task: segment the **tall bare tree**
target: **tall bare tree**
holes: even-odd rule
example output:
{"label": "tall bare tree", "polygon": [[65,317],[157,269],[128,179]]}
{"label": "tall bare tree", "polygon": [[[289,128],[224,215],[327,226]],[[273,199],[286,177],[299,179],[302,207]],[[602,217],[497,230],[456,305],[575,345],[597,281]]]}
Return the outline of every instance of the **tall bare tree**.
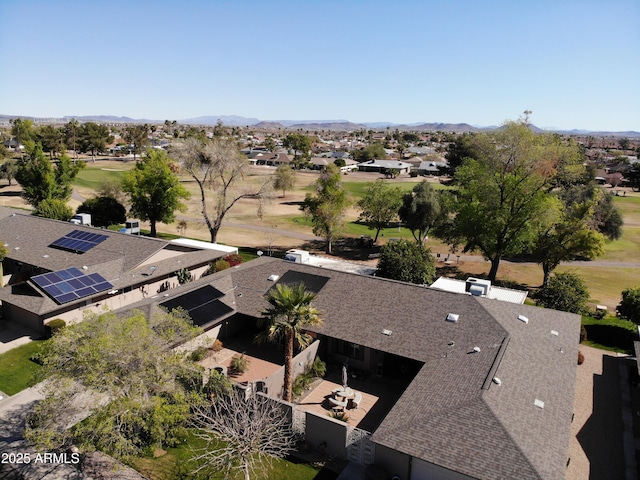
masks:
{"label": "tall bare tree", "polygon": [[255,188],[243,181],[248,174],[249,162],[239,151],[235,142],[226,138],[215,138],[211,141],[194,138],[189,138],[175,148],[175,155],[182,163],[183,167],[195,181],[199,188],[203,217],[210,233],[211,242],[215,243],[223,221],[226,215],[240,199],[252,198],[260,200],[259,211],[264,199],[272,196],[272,183],[270,179]]}
{"label": "tall bare tree", "polygon": [[210,407],[197,407],[193,424],[196,428],[196,435],[208,444],[191,459],[198,466],[193,473],[222,472],[228,477],[235,471],[242,471],[245,480],[250,480],[252,474],[263,478],[265,469],[269,467],[273,458],[282,458],[294,449],[295,436],[290,426],[291,420],[278,402],[255,392],[246,399],[244,393],[235,388],[230,395],[217,397]]}

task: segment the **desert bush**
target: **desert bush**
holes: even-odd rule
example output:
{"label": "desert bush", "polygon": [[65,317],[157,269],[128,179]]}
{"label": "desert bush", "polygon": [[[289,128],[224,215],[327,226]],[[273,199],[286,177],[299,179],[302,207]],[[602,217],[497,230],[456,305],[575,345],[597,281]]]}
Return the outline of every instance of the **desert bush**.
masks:
{"label": "desert bush", "polygon": [[314,361],[309,370],[309,372],[313,377],[322,378],[326,373],[326,363],[317,356]]}
{"label": "desert bush", "polygon": [[240,355],[233,357],[230,363],[229,372],[230,375],[239,375],[247,371],[250,362],[244,355],[244,353]]}
{"label": "desert bush", "polygon": [[215,339],[209,348],[211,351],[216,352],[220,352],[223,348],[223,344],[219,339]]}
{"label": "desert bush", "polygon": [[584,360],[584,355],[579,350],[578,355],[578,359],[577,361],[578,365],[582,365],[583,364],[585,359]]}
{"label": "desert bush", "polygon": [[348,422],[349,418],[349,416],[346,412],[342,411],[332,411],[327,414],[327,415],[334,419],[344,422]]}

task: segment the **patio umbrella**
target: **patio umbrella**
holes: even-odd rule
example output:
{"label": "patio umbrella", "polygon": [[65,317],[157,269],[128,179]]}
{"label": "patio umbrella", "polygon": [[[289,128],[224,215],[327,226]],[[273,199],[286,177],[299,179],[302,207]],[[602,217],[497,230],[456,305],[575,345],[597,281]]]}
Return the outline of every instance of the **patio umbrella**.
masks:
{"label": "patio umbrella", "polygon": [[346,389],[348,381],[348,378],[347,369],[346,365],[343,365],[342,372],[342,383],[344,388]]}

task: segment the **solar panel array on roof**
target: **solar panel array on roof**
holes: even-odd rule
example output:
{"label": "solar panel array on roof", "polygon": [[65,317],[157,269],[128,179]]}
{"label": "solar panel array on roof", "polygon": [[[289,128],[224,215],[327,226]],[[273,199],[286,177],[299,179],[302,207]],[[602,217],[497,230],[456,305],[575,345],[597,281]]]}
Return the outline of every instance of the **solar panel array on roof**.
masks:
{"label": "solar panel array on roof", "polygon": [[101,234],[79,230],[73,230],[73,231],[58,239],[51,243],[49,247],[59,248],[77,253],[84,253],[94,247],[108,238],[108,236]]}
{"label": "solar panel array on roof", "polygon": [[[288,270],[278,281],[276,284],[297,285],[301,283],[304,284],[306,290],[317,293],[322,289],[329,279],[329,277],[321,276],[292,270]],[[275,288],[275,285],[271,289]]]}
{"label": "solar panel array on roof", "polygon": [[200,306],[208,302],[222,297],[224,294],[215,288],[209,285],[206,285],[164,302],[160,305],[170,311],[176,308],[180,307],[188,311]]}
{"label": "solar panel array on roof", "polygon": [[224,294],[217,289],[209,285],[207,285],[161,303],[160,306],[165,308],[169,311],[180,307],[187,311],[193,323],[199,327],[219,319],[234,310],[227,305],[219,300]]}
{"label": "solar panel array on roof", "polygon": [[114,288],[112,284],[106,280],[98,273],[93,273],[86,275],[77,268],[73,267],[67,269],[35,276],[30,279],[59,304],[63,304]]}

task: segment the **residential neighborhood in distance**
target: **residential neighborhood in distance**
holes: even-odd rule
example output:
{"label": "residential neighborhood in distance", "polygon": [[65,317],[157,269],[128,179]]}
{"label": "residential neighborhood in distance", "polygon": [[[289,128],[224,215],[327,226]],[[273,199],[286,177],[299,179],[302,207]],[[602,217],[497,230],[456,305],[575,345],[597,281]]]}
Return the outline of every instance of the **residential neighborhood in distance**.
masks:
{"label": "residential neighborhood in distance", "polygon": [[[581,347],[585,329],[581,314],[540,307],[531,294],[540,290],[528,280],[489,281],[484,273],[465,271],[460,263],[483,265],[482,255],[450,250],[446,244],[428,244],[438,279],[416,284],[374,275],[384,246],[412,239],[406,225],[395,218],[375,244],[369,235],[346,231],[333,255],[321,253],[324,236],[290,212],[298,211],[310,188],[334,164],[340,180],[363,184],[377,180],[415,185],[422,181],[446,190],[454,187],[453,150],[462,140],[485,130],[467,126],[365,126],[346,122],[268,123],[241,118],[202,117],[189,123],[137,121],[124,117],[79,119],[78,128],[95,122],[106,127],[110,136],[98,150],[78,147],[79,158],[93,171],[131,171],[152,150],[174,155],[177,144],[192,136],[210,140],[232,138],[250,179],[270,178],[283,166],[290,167],[301,181],[268,198],[277,205],[253,212],[259,203],[250,194],[238,201],[243,213],[226,219],[220,230],[245,230],[240,244],[209,241],[197,193],[175,221],[159,227],[160,239],[145,235],[149,222],[128,217],[121,229],[92,227],[91,215],[79,213],[68,222],[31,214],[13,177],[1,180],[11,192],[0,207],[0,240],[5,249],[0,287],[0,355],[30,340],[51,335],[61,320],[65,329],[108,311],[123,317],[141,311],[147,319],[171,311],[186,313],[201,332],[197,340],[173,347],[190,353],[205,345],[203,357],[196,361],[206,378],[216,371],[247,399],[256,395],[274,400],[300,441],[292,457],[301,462],[319,463],[336,479],[574,479],[585,471],[600,472],[608,468],[587,447],[592,445],[574,422],[586,390],[590,409],[605,408],[615,421],[610,448],[616,452],[609,460],[629,469],[633,460],[623,456],[623,431],[628,432],[629,423],[622,420],[635,397],[636,363],[620,353],[620,379],[615,381],[615,394],[634,398],[609,410],[605,404],[594,405],[594,374],[586,373],[591,386],[583,389],[579,357],[594,347]],[[271,295],[282,286],[302,286],[311,293],[322,323],[303,329],[311,343],[295,350],[291,363],[294,382],[305,378],[320,358],[326,365],[326,373],[302,386],[291,401],[284,401],[287,371],[283,344],[255,343]],[[557,132],[563,143],[578,144],[591,184],[616,201],[637,200],[640,132],[606,134]],[[27,389],[0,400],[0,422],[28,411],[38,399]],[[5,124],[6,162],[26,158],[30,147],[10,133],[14,123]],[[31,478],[41,474],[36,465],[20,467],[0,463],[0,476]],[[591,312],[615,315],[616,302],[592,292]],[[14,430],[0,445],[0,453],[29,448]],[[71,118],[48,122],[21,116],[39,137],[41,125],[53,125],[62,132]],[[310,142],[305,151],[286,146],[288,135],[301,135]],[[55,465],[52,476],[82,475],[70,464]],[[130,127],[144,124],[142,145],[130,141]],[[181,183],[196,188],[183,163],[177,161]],[[54,165],[65,147],[49,146],[45,151]],[[74,206],[88,194],[74,183]],[[524,256],[507,259],[537,267],[536,263]],[[237,358],[247,359],[247,368],[237,372]],[[589,413],[581,425],[596,429]],[[622,268],[630,271],[638,267],[631,258]],[[609,370],[613,357],[598,357]],[[260,215],[272,215],[267,225]]]}

